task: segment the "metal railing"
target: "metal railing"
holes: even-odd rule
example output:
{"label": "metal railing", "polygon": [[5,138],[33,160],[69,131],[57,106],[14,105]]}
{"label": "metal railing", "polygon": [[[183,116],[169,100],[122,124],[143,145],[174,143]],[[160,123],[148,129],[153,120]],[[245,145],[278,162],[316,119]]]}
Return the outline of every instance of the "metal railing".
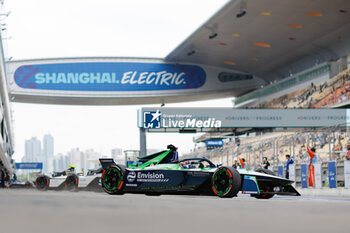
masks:
{"label": "metal railing", "polygon": [[318,162],[322,163],[322,172],[326,172],[327,162],[332,161],[337,161],[338,171],[337,179],[340,186],[344,185],[344,169],[343,165],[347,152],[347,145],[350,144],[350,131],[346,124],[325,128],[301,129],[296,131],[287,131],[279,133],[274,133],[251,137],[240,137],[240,144],[235,143],[234,141],[226,143],[223,147],[211,150],[205,150],[205,147],[184,156],[189,157],[205,157],[217,164],[221,164],[227,166],[232,166],[235,160],[239,162],[239,158],[245,158],[247,166],[247,168],[254,170],[260,167],[262,162],[262,157],[267,157],[272,169],[277,172],[277,166],[285,165],[286,161],[285,155],[288,154],[294,159],[296,165],[297,185],[299,185],[300,179],[300,164],[305,163],[309,163],[309,157],[306,146],[315,147]]}

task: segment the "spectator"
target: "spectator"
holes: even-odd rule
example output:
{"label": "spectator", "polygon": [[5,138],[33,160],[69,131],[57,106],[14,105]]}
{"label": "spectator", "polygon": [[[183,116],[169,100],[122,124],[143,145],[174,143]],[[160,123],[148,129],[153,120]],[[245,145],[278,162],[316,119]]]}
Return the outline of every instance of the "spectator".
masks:
{"label": "spectator", "polygon": [[289,179],[289,165],[294,163],[294,162],[293,158],[292,160],[289,154],[287,154],[286,157],[287,161],[286,166],[286,179]]}
{"label": "spectator", "polygon": [[246,169],[246,165],[245,160],[244,158],[239,158],[240,164],[241,164],[240,167],[242,169]]}
{"label": "spectator", "polygon": [[316,163],[317,161],[316,150],[313,146],[311,149],[307,146],[307,150],[309,154],[312,164]]}
{"label": "spectator", "polygon": [[237,160],[235,158],[234,163],[232,166],[233,167],[236,169],[238,169],[239,168]]}
{"label": "spectator", "polygon": [[0,173],[1,178],[0,176],[1,179],[1,187],[4,188],[5,188],[5,172],[1,170]]}
{"label": "spectator", "polygon": [[350,145],[347,146],[347,151],[346,160],[350,160]]}
{"label": "spectator", "polygon": [[270,164],[267,158],[268,157],[263,157],[263,163],[261,164],[262,168],[267,169],[269,168]]}
{"label": "spectator", "polygon": [[309,154],[310,158],[309,169],[309,186],[312,187],[314,186],[315,180],[315,173],[313,164],[317,162],[316,154],[316,150],[313,146],[310,150],[309,146],[307,146],[307,150]]}
{"label": "spectator", "polygon": [[5,178],[4,179],[6,188],[9,188],[10,175],[9,174],[5,172]]}

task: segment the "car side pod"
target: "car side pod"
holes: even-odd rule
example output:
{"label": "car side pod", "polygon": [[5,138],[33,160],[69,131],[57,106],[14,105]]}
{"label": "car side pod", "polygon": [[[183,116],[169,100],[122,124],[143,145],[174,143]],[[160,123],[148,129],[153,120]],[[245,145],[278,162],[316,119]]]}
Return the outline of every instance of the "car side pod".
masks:
{"label": "car side pod", "polygon": [[44,175],[42,175],[38,177],[37,178],[35,182],[35,185],[38,190],[43,191],[47,191],[49,188],[50,178]]}
{"label": "car side pod", "polygon": [[235,196],[236,196],[240,189],[241,185],[241,177],[239,173],[235,168],[231,167],[219,167],[214,173],[212,177],[212,190],[215,195],[222,198],[231,198]]}
{"label": "car side pod", "polygon": [[125,166],[118,164],[119,165],[112,164],[107,168],[103,171],[101,179],[102,181],[102,187],[105,192],[112,195],[120,195],[124,194],[123,187],[124,189],[124,183],[125,185],[124,178],[126,169]]}

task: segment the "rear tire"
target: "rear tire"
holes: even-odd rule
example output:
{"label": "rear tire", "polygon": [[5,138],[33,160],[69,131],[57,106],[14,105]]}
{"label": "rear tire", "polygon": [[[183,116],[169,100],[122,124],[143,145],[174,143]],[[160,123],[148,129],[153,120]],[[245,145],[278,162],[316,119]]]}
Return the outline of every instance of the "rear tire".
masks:
{"label": "rear tire", "polygon": [[104,171],[101,178],[102,182],[102,187],[105,192],[112,195],[120,195],[124,194],[123,190],[125,182],[124,180],[125,170],[126,170],[125,166],[121,165],[112,165]]}
{"label": "rear tire", "polygon": [[212,190],[215,195],[220,197],[223,198],[231,198],[237,195],[241,187],[241,177],[239,173],[235,168],[231,167],[219,167],[215,172],[212,177]]}
{"label": "rear tire", "polygon": [[78,181],[79,179],[77,175],[76,174],[72,174],[68,176],[67,177],[65,181],[65,186],[66,190],[75,192],[78,191]]}
{"label": "rear tire", "polygon": [[37,189],[41,191],[47,191],[49,188],[49,184],[50,180],[49,177],[43,175],[41,176],[40,176],[36,179],[35,184]]}

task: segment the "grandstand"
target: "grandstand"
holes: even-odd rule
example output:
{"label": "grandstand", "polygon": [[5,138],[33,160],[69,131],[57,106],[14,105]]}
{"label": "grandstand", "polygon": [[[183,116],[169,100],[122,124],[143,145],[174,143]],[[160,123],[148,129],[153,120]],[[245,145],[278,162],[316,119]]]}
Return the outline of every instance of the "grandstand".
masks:
{"label": "grandstand", "polygon": [[342,72],[338,75],[318,85],[311,83],[311,85],[307,87],[294,92],[292,92],[254,106],[256,108],[314,108],[331,107],[347,105],[350,97],[350,71],[349,69]]}
{"label": "grandstand", "polygon": [[241,158],[245,158],[248,163],[248,167],[252,169],[259,167],[263,157],[267,157],[271,164],[275,166],[282,165],[285,161],[285,155],[289,154],[294,158],[297,163],[307,163],[309,158],[306,149],[306,145],[312,145],[316,147],[319,162],[325,162],[333,160],[344,160],[347,152],[347,146],[350,140],[350,134],[345,127],[338,127],[334,128],[328,128],[314,129],[291,131],[267,133],[259,136],[248,137],[246,136],[240,137],[240,145],[232,141],[226,142],[222,148],[214,150],[207,151],[205,147],[198,145],[198,149],[185,156],[191,157],[196,156],[202,156],[210,158],[214,162],[218,164],[232,165],[235,159]]}
{"label": "grandstand", "polygon": [[[331,128],[303,129],[296,130],[292,129],[225,129],[227,132],[217,132],[213,130],[194,139],[197,144],[195,150],[186,156],[203,156],[208,157],[218,164],[223,164],[231,166],[238,157],[246,159],[249,168],[253,169],[259,167],[263,157],[267,157],[271,164],[275,167],[284,163],[286,154],[290,154],[298,164],[307,163],[309,158],[306,149],[306,145],[311,145],[316,147],[319,162],[324,162],[336,160],[344,160],[347,152],[347,145],[350,144],[350,135],[345,125]],[[329,71],[327,67],[320,71],[318,67],[318,74],[310,79],[304,78],[304,82],[300,82],[300,76],[296,76],[291,79],[284,80],[238,98],[233,101],[241,108],[267,108],[271,109],[284,108],[332,108],[347,107],[350,103],[350,69],[346,69],[330,78],[319,78],[323,73]],[[224,147],[214,150],[207,151],[203,143],[204,141],[216,138],[223,138],[225,142]],[[305,87],[296,90],[294,84]],[[281,92],[281,86],[287,86],[291,85],[286,88]],[[283,93],[277,97],[275,92]],[[239,144],[236,142],[239,137]]]}

